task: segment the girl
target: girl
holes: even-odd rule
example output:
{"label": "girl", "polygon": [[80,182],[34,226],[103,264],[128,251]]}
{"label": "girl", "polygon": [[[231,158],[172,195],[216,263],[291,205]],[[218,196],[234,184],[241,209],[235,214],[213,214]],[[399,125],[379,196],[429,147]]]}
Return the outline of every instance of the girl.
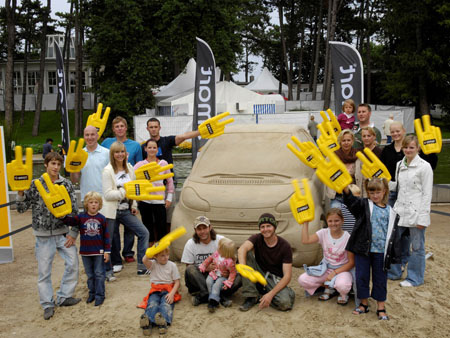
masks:
{"label": "girl", "polygon": [[[355,254],[357,296],[360,300],[360,304],[352,313],[357,315],[369,312],[368,300],[369,296],[377,301],[377,314],[379,320],[390,320],[386,313],[385,304],[387,293],[387,270],[392,262],[400,257],[399,238],[397,232],[398,216],[387,203],[388,197],[388,184],[385,178],[373,178],[366,181],[366,189],[370,198],[358,198],[353,195],[347,186],[344,190],[344,202],[355,217],[356,223],[347,245],[346,249]],[[369,285],[371,272],[372,274],[372,293],[370,294]]]}
{"label": "girl", "polygon": [[[398,196],[396,201],[393,209],[400,215],[399,230],[400,234],[409,229],[410,242],[402,243],[409,254],[411,245],[411,251],[408,259],[407,278],[399,284],[404,287],[418,286],[424,283],[425,261],[425,249],[424,245],[425,239],[425,230],[430,224],[430,208],[432,195],[433,173],[430,163],[419,157],[419,151],[418,140],[415,135],[409,135],[404,138],[402,149],[405,155],[404,159],[397,163],[397,181],[390,184],[391,190],[398,190]],[[389,272],[390,279],[400,279],[402,274],[401,264],[394,264]]]}
{"label": "girl", "polygon": [[145,275],[146,270],[142,260],[148,245],[149,234],[145,226],[135,215],[137,214],[136,201],[129,201],[125,196],[124,184],[128,182],[136,179],[133,168],[127,161],[127,155],[125,145],[120,142],[114,142],[110,148],[110,162],[104,169],[102,175],[102,185],[104,202],[102,212],[107,219],[108,225],[108,231],[112,236],[111,264],[114,266],[114,272],[120,272],[123,267],[120,255],[120,245],[119,224],[122,224],[136,234],[138,238],[137,253],[138,262],[137,266],[138,270],[138,275]]}
{"label": "girl", "polygon": [[[302,232],[302,244],[311,244],[319,242],[323,249],[323,255],[324,259],[318,267],[306,268],[307,272],[303,273],[298,279],[299,284],[312,296],[317,288],[325,283],[325,292],[319,298],[319,300],[329,300],[334,294],[334,288],[340,293],[337,303],[345,306],[348,302],[348,293],[352,286],[352,275],[350,271],[354,266],[354,254],[345,250],[350,235],[341,229],[344,219],[341,210],[337,208],[332,208],[327,212],[326,219],[328,228],[319,230],[314,234],[309,236],[308,221],[303,225]],[[312,270],[321,271],[316,273]]]}
{"label": "girl", "polygon": [[140,319],[140,327],[143,329],[144,335],[150,335],[152,327],[158,326],[160,335],[167,333],[167,326],[170,326],[172,322],[174,303],[180,300],[181,296],[178,292],[180,285],[180,275],[175,263],[169,260],[169,247],[154,256],[154,260],[144,255],[143,262],[150,273],[151,290],[148,295],[138,307],[145,307],[145,312]]}
{"label": "girl", "polygon": [[199,266],[199,269],[203,274],[211,263],[215,264],[215,269],[211,270],[206,280],[206,282],[209,294],[209,300],[208,309],[211,313],[215,311],[219,304],[220,298],[220,290],[226,290],[232,286],[236,277],[235,261],[236,263],[236,248],[235,244],[231,239],[223,238],[219,240],[217,252],[216,251],[211,255]]}
{"label": "girl", "polygon": [[[173,178],[171,177],[166,180],[166,191],[152,193],[156,195],[159,194],[165,196],[165,200],[159,200],[139,201],[138,206],[144,224],[149,232],[150,237],[149,247],[152,246],[155,241],[158,241],[168,233],[166,208],[167,210],[172,202],[174,191],[174,187]],[[134,167],[135,170],[144,165],[149,163],[154,162],[163,167],[169,164],[164,160],[159,160],[156,156],[158,149],[157,142],[151,139],[146,142],[145,149],[147,153],[147,158],[144,160],[137,163]],[[163,180],[152,182],[153,186],[163,186],[164,184]],[[167,170],[159,174],[169,174],[171,170]]]}
{"label": "girl", "polygon": [[355,118],[354,113],[356,109],[354,101],[351,99],[346,99],[342,107],[342,113],[338,115],[338,121],[340,125],[342,130],[349,129],[351,130],[354,126]]}

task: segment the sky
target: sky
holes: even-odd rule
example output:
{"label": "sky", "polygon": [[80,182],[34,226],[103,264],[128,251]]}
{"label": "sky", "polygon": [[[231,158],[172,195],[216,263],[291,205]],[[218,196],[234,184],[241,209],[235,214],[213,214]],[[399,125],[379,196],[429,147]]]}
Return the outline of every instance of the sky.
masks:
{"label": "sky", "polygon": [[[51,6],[52,12],[51,14],[52,18],[57,19],[56,12],[70,12],[70,4],[65,0],[51,0]],[[254,71],[248,76],[252,75],[256,78],[262,71],[262,58],[255,56],[250,56],[250,61],[259,63],[254,67]],[[233,76],[235,81],[245,81],[245,72],[239,72],[238,74]],[[0,6],[3,7],[5,6],[5,0],[0,0]],[[46,3],[46,0],[40,0],[44,3]],[[18,0],[18,4],[22,1]]]}

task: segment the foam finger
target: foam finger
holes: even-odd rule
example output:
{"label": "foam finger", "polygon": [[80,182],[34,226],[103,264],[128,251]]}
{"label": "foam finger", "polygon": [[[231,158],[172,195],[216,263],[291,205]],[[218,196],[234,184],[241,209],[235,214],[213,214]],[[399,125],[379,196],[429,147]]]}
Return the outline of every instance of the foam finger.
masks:
{"label": "foam finger", "polygon": [[31,147],[27,147],[26,150],[26,160],[25,164],[30,168],[31,168],[33,162],[32,158],[33,154],[33,149]]}
{"label": "foam finger", "polygon": [[84,138],[80,138],[78,141],[78,144],[76,150],[77,153],[81,153],[82,150],[84,146]]}
{"label": "foam finger", "polygon": [[16,160],[18,164],[23,164],[22,155],[22,146],[16,146],[15,149],[15,162]]}
{"label": "foam finger", "polygon": [[221,122],[219,122],[219,124],[222,128],[223,125],[223,127],[230,123],[234,122],[234,118],[230,118],[230,119],[225,120]]}
{"label": "foam finger", "polygon": [[44,173],[43,176],[43,178],[47,186],[48,190],[50,194],[54,194],[55,192],[55,188],[48,174],[46,173]]}
{"label": "foam finger", "polygon": [[95,114],[96,114],[98,118],[100,118],[103,108],[103,104],[101,103],[99,103],[97,107],[97,110]]}

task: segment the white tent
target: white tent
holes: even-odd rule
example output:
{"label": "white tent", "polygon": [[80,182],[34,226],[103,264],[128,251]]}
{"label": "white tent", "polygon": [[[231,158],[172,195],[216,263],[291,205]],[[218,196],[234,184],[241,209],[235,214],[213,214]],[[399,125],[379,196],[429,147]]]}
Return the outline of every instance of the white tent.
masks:
{"label": "white tent", "polygon": [[[280,113],[285,111],[285,105],[284,98],[280,95],[262,95],[241,87],[231,82],[222,81],[216,84],[216,109],[217,113],[228,111],[232,114],[240,114],[238,113],[253,114],[254,112],[263,113]],[[157,104],[157,108],[161,115],[167,115],[176,116],[193,114],[194,98],[194,89],[190,90],[175,96],[161,101]]]}
{"label": "white tent", "polygon": [[[263,70],[254,81],[248,84],[245,88],[253,91],[265,94],[272,93],[278,93],[279,87],[279,82],[265,66]],[[282,91],[285,95],[288,90],[288,86],[282,83]]]}
{"label": "white tent", "polygon": [[[173,80],[170,83],[163,87],[159,93],[155,94],[155,97],[158,101],[166,99],[187,91],[194,88],[195,84],[196,68],[196,62],[192,57],[188,62],[184,70]],[[219,80],[221,72],[217,66],[216,69],[216,82]]]}

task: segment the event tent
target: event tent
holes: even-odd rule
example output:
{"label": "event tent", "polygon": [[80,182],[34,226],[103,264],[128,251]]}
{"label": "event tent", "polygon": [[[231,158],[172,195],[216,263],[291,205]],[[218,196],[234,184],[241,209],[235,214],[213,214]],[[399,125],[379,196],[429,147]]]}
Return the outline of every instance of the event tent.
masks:
{"label": "event tent", "polygon": [[[272,74],[267,67],[264,67],[263,71],[257,76],[255,80],[248,84],[245,88],[259,93],[265,94],[274,93],[278,93],[279,87],[279,82]],[[286,94],[288,90],[288,86],[282,83],[282,94]]]}

